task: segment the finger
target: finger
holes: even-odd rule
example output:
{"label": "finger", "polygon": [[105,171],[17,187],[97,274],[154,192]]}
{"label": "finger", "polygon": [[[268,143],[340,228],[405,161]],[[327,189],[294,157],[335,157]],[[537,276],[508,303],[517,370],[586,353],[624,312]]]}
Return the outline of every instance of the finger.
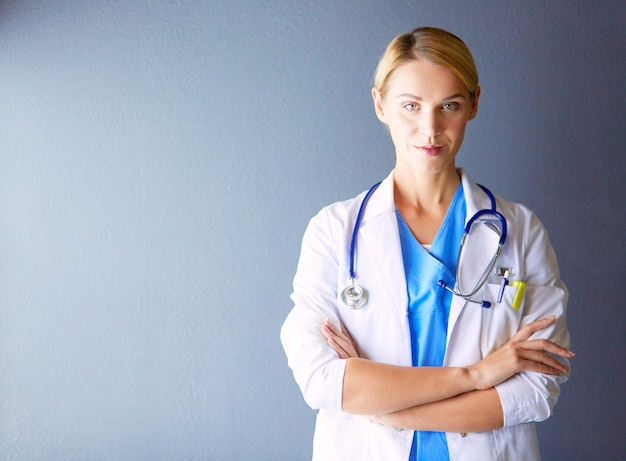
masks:
{"label": "finger", "polygon": [[[333,332],[328,324],[324,323],[320,329],[323,336],[326,340],[327,344],[339,354],[341,358],[356,357],[358,354],[351,339],[347,338],[341,334],[335,334],[336,330]],[[342,354],[347,356],[342,357]]]}
{"label": "finger", "polygon": [[320,330],[323,336],[327,339],[331,336],[336,335],[338,334],[337,330],[329,319],[325,319],[323,323],[320,328]]}
{"label": "finger", "polygon": [[332,334],[337,336],[341,334],[341,333],[329,318],[326,318],[323,323],[323,326],[326,326],[330,332]]}
{"label": "finger", "polygon": [[337,340],[341,340],[343,343],[347,343],[351,341],[351,338],[340,332],[330,324],[323,324],[321,328],[322,335],[327,339],[331,338],[331,337]]}
{"label": "finger", "polygon": [[[567,373],[570,371],[569,367],[559,361],[545,352],[534,351],[530,350],[524,350],[520,352],[520,357],[522,358],[525,365],[532,363],[536,364],[540,368],[546,367],[552,370],[555,370],[559,373]],[[528,371],[538,371],[535,369],[531,370],[524,368]]]}
{"label": "finger", "polygon": [[322,324],[321,328],[320,326],[320,331],[323,337],[328,340],[333,334],[329,327],[326,324]]}
{"label": "finger", "polygon": [[340,325],[342,333],[347,337],[351,339],[351,336],[349,332],[342,321],[340,321]]}
{"label": "finger", "polygon": [[521,328],[511,339],[511,341],[525,341],[535,332],[545,328],[555,322],[557,316],[552,316],[542,319],[536,320]]}
{"label": "finger", "polygon": [[548,356],[543,357],[530,360],[525,360],[522,365],[522,369],[526,371],[541,373],[553,375],[560,375],[568,373],[570,371],[568,367],[564,365],[552,358]]}
{"label": "finger", "polygon": [[521,348],[531,350],[548,352],[565,358],[571,358],[575,356],[575,353],[569,349],[563,347],[551,341],[544,339],[537,339],[535,340],[531,340],[525,341],[518,343]]}
{"label": "finger", "polygon": [[351,338],[347,338],[343,336],[336,336],[332,338],[348,353],[353,356],[358,356],[354,343]]}
{"label": "finger", "polygon": [[343,323],[343,322],[340,321],[341,331],[339,331],[331,322],[330,325],[332,333],[332,334],[338,338],[340,338],[347,342],[353,342],[353,340],[351,336]]}
{"label": "finger", "polygon": [[548,366],[550,365],[536,362],[530,361],[524,365],[523,370],[527,372],[531,372],[550,375],[557,376],[562,375],[567,373],[567,371],[563,371],[559,369]]}
{"label": "finger", "polygon": [[331,337],[328,341],[329,346],[338,354],[340,358],[344,358],[359,357],[359,355],[352,343],[346,342],[341,341],[334,337]]}
{"label": "finger", "polygon": [[340,359],[345,359],[350,357],[349,353],[344,349],[332,338],[329,338],[327,342],[330,347],[337,353]]}
{"label": "finger", "polygon": [[340,336],[332,336],[328,339],[333,341],[337,344],[343,349],[347,351],[350,349],[350,342],[344,338]]}
{"label": "finger", "polygon": [[569,367],[565,365],[553,358],[549,356],[543,356],[540,361],[534,362],[541,368],[546,370],[542,372],[553,374],[564,374],[569,373],[570,369]]}

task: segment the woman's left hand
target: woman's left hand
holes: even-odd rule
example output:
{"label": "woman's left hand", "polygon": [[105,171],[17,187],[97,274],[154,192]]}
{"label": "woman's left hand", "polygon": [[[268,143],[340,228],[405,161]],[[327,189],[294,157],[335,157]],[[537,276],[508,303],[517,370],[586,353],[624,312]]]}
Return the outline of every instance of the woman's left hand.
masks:
{"label": "woman's left hand", "polygon": [[337,329],[327,317],[320,328],[321,333],[324,337],[328,345],[338,354],[340,359],[359,357],[359,354],[355,343],[348,331],[342,322],[340,322],[341,331]]}

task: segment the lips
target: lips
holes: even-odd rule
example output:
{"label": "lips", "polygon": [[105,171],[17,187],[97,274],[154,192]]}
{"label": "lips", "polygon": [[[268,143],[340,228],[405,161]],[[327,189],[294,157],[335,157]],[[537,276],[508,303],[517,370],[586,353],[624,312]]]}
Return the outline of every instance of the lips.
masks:
{"label": "lips", "polygon": [[421,146],[417,147],[417,149],[425,154],[425,155],[430,156],[436,156],[442,150],[444,146],[440,145],[424,145],[426,146]]}

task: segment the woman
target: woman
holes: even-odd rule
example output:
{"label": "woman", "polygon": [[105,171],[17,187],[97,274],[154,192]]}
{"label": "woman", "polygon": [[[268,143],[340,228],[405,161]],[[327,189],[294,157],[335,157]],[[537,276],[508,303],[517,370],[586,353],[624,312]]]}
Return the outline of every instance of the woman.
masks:
{"label": "woman", "polygon": [[[304,236],[292,297],[294,305],[280,332],[289,364],[308,404],[318,411],[314,441],[313,460],[539,460],[535,422],[549,418],[569,371],[569,335],[564,318],[568,292],[560,279],[556,259],[544,227],[527,207],[491,195],[454,164],[468,122],[476,116],[480,92],[475,64],[469,50],[459,38],[441,29],[421,28],[393,39],[379,62],[372,91],[376,115],[389,130],[396,152],[396,168],[375,190],[326,207],[309,224]],[[466,223],[479,211],[495,207],[495,211],[484,212],[472,225],[461,257],[459,250]],[[367,300],[363,306],[357,296],[359,287],[367,287]],[[490,264],[500,240],[505,240],[495,264]],[[355,251],[350,249],[355,226]],[[347,300],[343,287],[352,287]],[[461,280],[472,280],[468,289]]]}

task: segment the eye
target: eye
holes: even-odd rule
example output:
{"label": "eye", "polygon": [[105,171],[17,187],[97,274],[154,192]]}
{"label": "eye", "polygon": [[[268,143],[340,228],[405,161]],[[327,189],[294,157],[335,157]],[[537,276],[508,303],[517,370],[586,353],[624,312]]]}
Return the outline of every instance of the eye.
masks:
{"label": "eye", "polygon": [[413,112],[411,111],[415,111],[419,109],[419,107],[417,104],[413,103],[407,103],[402,106],[402,107],[408,111]]}
{"label": "eye", "polygon": [[447,111],[455,111],[459,109],[460,105],[458,102],[450,102],[442,105],[442,109],[446,110]]}

